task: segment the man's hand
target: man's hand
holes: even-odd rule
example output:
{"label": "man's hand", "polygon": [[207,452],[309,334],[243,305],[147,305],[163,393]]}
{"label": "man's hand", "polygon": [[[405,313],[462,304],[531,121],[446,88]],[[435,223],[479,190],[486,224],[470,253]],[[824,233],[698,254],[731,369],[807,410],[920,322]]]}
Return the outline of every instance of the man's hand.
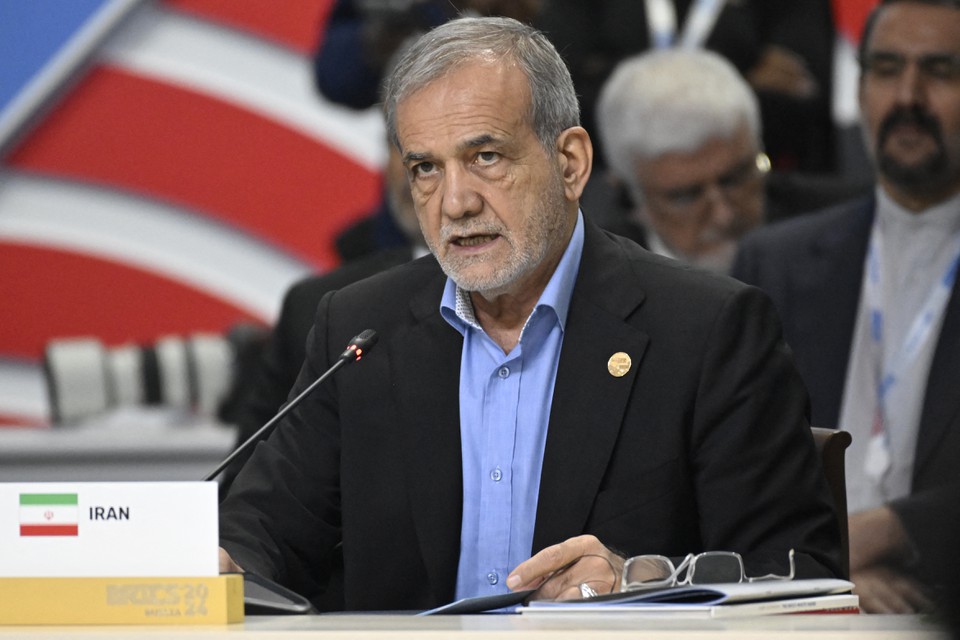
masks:
{"label": "man's hand", "polygon": [[763,52],[757,64],[746,73],[747,80],[754,89],[761,91],[769,91],[786,95],[799,99],[807,99],[815,96],[819,91],[816,81],[808,69],[802,57],[786,48],[775,45],[769,45]]}
{"label": "man's hand", "polygon": [[888,505],[857,513],[848,518],[849,533],[850,567],[852,573],[881,564],[901,561],[911,554],[911,543],[896,513]]}
{"label": "man's hand", "polygon": [[593,535],[582,535],[546,548],[516,567],[507,578],[507,586],[513,590],[538,589],[532,599],[561,600],[583,598],[580,584],[585,584],[598,593],[602,594],[619,591],[624,559],[607,548]]}
{"label": "man's hand", "polygon": [[852,572],[851,579],[855,584],[854,593],[859,596],[861,609],[868,613],[889,613],[906,614],[933,611],[933,605],[919,584],[910,578],[889,567],[883,566],[875,566]]}
{"label": "man's hand", "polygon": [[223,548],[219,548],[219,571],[221,574],[226,573],[243,573],[244,571],[230,556]]}

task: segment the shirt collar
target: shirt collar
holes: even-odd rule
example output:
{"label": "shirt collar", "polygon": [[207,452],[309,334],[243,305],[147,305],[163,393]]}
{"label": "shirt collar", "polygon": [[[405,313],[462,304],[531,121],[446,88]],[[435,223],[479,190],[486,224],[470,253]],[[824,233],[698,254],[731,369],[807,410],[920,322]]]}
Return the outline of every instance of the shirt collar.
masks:
{"label": "shirt collar", "polygon": [[889,221],[888,224],[914,229],[925,227],[939,227],[947,233],[951,233],[960,227],[960,193],[918,213],[906,209],[892,199],[882,187],[877,186],[876,194],[877,202],[878,220]]}
{"label": "shirt collar", "polygon": [[[578,211],[577,220],[573,233],[562,257],[533,310],[531,317],[537,314],[539,309],[550,309],[555,313],[561,329],[565,326],[573,290],[578,273],[584,240],[584,225],[582,212]],[[465,334],[468,327],[478,330],[483,330],[476,320],[472,303],[468,292],[458,286],[448,276],[440,305],[440,311],[445,320],[462,334]]]}

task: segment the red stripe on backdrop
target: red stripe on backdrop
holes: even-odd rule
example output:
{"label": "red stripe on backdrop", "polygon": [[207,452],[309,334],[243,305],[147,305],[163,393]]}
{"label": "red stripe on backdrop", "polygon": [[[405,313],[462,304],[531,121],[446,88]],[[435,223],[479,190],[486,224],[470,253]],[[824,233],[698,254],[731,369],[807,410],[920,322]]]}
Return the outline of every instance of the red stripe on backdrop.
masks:
{"label": "red stripe on backdrop", "polygon": [[78,536],[78,525],[26,525],[20,524],[20,536]]}
{"label": "red stripe on backdrop", "polygon": [[277,246],[323,270],[338,263],[332,240],[345,226],[373,209],[379,198],[380,176],[319,142],[273,121],[209,96],[104,65],[94,69],[74,91],[10,154],[9,163],[23,169],[120,187],[216,217]]}
{"label": "red stripe on backdrop", "polygon": [[38,418],[34,415],[21,415],[10,413],[6,413],[0,412],[0,427],[7,429],[20,428],[46,428],[50,426],[48,421]]}
{"label": "red stripe on backdrop", "polygon": [[880,0],[832,0],[832,5],[836,30],[842,34],[851,42],[855,44],[859,43],[862,28],[868,15]]}
{"label": "red stripe on backdrop", "polygon": [[57,337],[96,336],[110,346],[127,343],[149,344],[162,335],[201,332],[223,332],[239,321],[263,321],[227,302],[159,275],[126,265],[94,257],[47,248],[0,242],[0,297],[11,310],[0,324],[0,355],[40,360],[47,340]]}
{"label": "red stripe on backdrop", "polygon": [[302,53],[311,54],[320,41],[321,32],[335,0],[164,0],[168,6],[209,19],[228,24],[276,41]]}

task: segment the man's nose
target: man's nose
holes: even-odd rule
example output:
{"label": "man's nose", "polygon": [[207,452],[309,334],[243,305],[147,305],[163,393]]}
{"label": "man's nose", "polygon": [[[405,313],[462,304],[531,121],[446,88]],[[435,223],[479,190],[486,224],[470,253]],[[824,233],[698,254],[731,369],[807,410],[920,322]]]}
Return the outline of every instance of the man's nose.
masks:
{"label": "man's nose", "polygon": [[730,197],[724,188],[716,184],[712,184],[707,188],[705,193],[707,209],[709,218],[715,227],[728,228],[733,225],[737,215],[737,210]]}
{"label": "man's nose", "polygon": [[475,185],[476,178],[466,169],[456,166],[447,167],[443,175],[442,212],[445,217],[455,219],[477,214],[482,210],[482,199]]}
{"label": "man's nose", "polygon": [[925,91],[926,87],[924,74],[917,63],[907,63],[897,82],[897,90],[896,97],[899,104],[907,106],[911,106],[925,103]]}

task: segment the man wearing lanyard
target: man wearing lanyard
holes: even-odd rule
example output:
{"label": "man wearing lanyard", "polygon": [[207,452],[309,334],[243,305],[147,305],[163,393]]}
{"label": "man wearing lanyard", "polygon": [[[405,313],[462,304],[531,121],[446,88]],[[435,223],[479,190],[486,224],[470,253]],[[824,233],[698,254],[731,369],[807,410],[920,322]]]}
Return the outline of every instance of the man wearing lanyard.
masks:
{"label": "man wearing lanyard", "polygon": [[851,571],[864,608],[877,611],[914,611],[928,608],[936,586],[948,580],[957,567],[944,566],[943,557],[953,543],[941,535],[947,521],[956,522],[960,497],[960,398],[956,386],[960,370],[960,296],[956,291],[956,273],[960,252],[960,2],[956,0],[885,0],[868,20],[861,43],[860,99],[864,132],[876,166],[878,184],[875,197],[763,230],[744,240],[733,272],[736,277],[764,288],[775,300],[785,324],[785,332],[812,395],[812,424],[848,429],[855,439],[847,457]]}

